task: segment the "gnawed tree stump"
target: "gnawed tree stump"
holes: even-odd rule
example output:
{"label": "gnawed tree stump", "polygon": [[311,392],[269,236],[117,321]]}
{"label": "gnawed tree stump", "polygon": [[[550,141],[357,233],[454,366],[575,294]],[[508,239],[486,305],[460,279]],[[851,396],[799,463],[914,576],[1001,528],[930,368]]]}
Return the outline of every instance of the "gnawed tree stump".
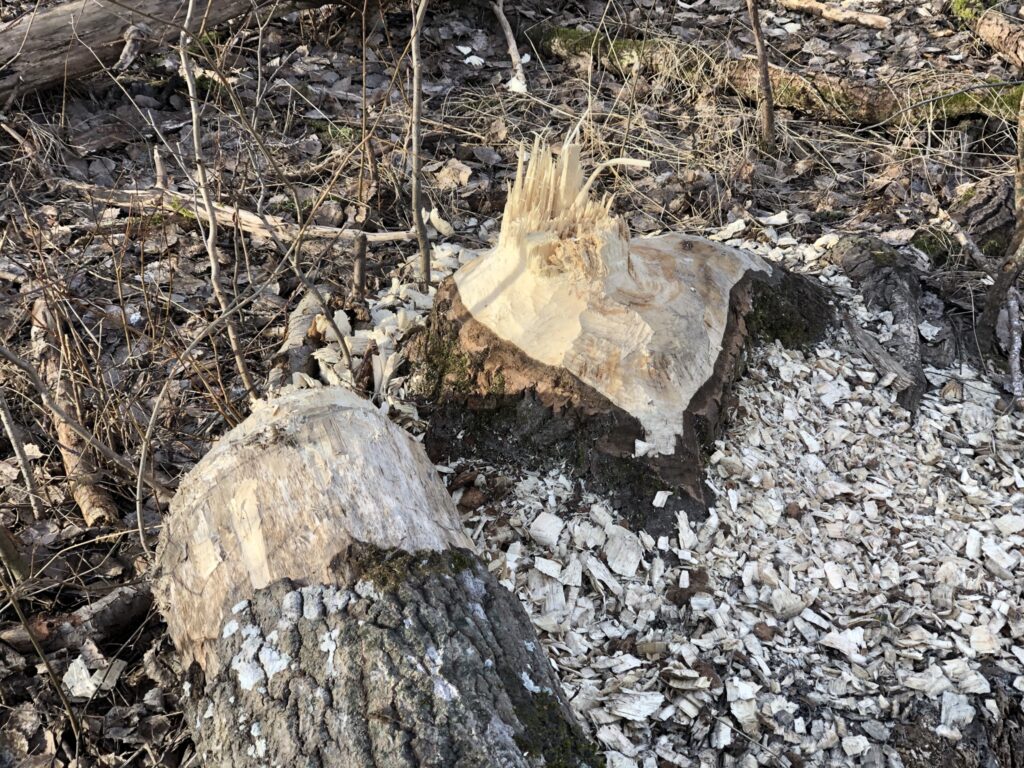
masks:
{"label": "gnawed tree stump", "polygon": [[[674,531],[676,510],[707,515],[702,451],[718,433],[728,393],[741,368],[757,279],[782,281],[780,276],[758,257],[704,239],[677,234],[631,239],[624,223],[610,213],[610,200],[591,200],[576,148],[567,144],[559,158],[537,143],[527,168],[522,162],[508,198],[498,245],[461,269],[439,288],[431,324],[412,353],[417,373],[412,384],[436,407],[427,439],[428,452],[436,459],[463,453],[525,465],[565,462],[586,474],[589,486],[612,494],[622,512],[653,534]],[[673,493],[663,508],[651,504],[660,490]]]}
{"label": "gnawed tree stump", "polygon": [[171,637],[190,673],[184,707],[204,766],[580,766],[597,764],[594,751],[577,724],[527,617],[515,597],[499,585],[473,553],[453,505],[421,447],[365,401],[342,389],[295,390],[259,407],[209,452],[182,483],[162,533],[155,592]]}

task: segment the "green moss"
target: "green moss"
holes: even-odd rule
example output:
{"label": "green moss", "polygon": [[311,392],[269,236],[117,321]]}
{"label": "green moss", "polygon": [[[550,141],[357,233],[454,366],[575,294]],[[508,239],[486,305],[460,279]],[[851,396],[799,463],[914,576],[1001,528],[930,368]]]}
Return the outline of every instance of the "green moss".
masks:
{"label": "green moss", "polygon": [[544,693],[536,693],[521,701],[515,707],[518,718],[524,726],[524,732],[516,737],[517,744],[527,756],[543,756],[546,768],[581,768],[585,766],[596,768],[605,765],[605,761],[593,744],[578,731],[572,728],[554,696]]}
{"label": "green moss", "polygon": [[991,4],[987,3],[982,0],[951,0],[950,5],[950,9],[953,16],[963,24],[972,25]]}
{"label": "green moss", "polygon": [[340,124],[325,120],[310,120],[309,124],[324,144],[335,144],[350,145],[356,142],[356,131],[350,126]]}
{"label": "green moss", "polygon": [[496,397],[500,397],[504,395],[506,390],[506,380],[504,375],[502,372],[498,372],[491,380],[488,390],[488,394]]}
{"label": "green moss", "polygon": [[358,544],[345,553],[345,564],[362,579],[370,581],[383,592],[393,592],[409,582],[420,580],[429,575],[440,574],[452,576],[475,567],[477,558],[468,550],[453,548],[439,552],[422,552],[412,553],[401,550],[383,550],[372,545]]}

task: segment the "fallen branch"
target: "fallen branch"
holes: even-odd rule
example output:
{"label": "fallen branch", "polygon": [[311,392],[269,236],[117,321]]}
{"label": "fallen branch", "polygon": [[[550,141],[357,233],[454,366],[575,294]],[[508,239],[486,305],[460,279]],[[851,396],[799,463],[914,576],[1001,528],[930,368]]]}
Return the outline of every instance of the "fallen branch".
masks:
{"label": "fallen branch", "polygon": [[831,21],[845,24],[849,23],[880,30],[888,29],[892,21],[887,17],[875,14],[851,10],[813,0],[779,0],[779,4],[786,9],[812,14]]}
{"label": "fallen branch", "polygon": [[1003,13],[995,8],[987,8],[984,0],[955,0],[949,3],[950,11],[955,18],[974,32],[986,44],[1016,66],[1024,68],[1024,21],[1018,18]]}
{"label": "fallen branch", "polygon": [[117,508],[109,494],[97,483],[98,469],[88,445],[63,417],[62,413],[73,411],[73,395],[62,368],[59,336],[56,332],[56,321],[44,299],[37,299],[33,307],[32,318],[33,351],[44,382],[52,394],[53,400],[62,406],[60,411],[51,409],[50,414],[71,492],[87,525],[91,526],[116,521],[118,517]]}
{"label": "fallen branch", "polygon": [[[23,94],[46,89],[106,69],[124,69],[138,54],[154,49],[178,36],[184,28],[188,3],[184,0],[70,0],[61,4],[27,13],[0,27],[0,107]],[[189,27],[190,33],[200,33],[231,19],[253,11],[280,16],[300,8],[308,8],[331,4],[333,0],[304,0],[290,3],[277,0],[200,0],[196,5],[194,21]]]}
{"label": "fallen branch", "polygon": [[212,204],[212,214],[204,206],[197,206],[195,197],[181,192],[156,188],[148,190],[111,190],[80,182],[63,180],[61,186],[86,195],[92,199],[108,204],[123,206],[133,206],[166,211],[189,217],[197,217],[208,225],[213,215],[218,224],[238,228],[246,232],[270,239],[276,238],[285,243],[293,242],[301,238],[306,240],[339,239],[353,240],[365,235],[367,241],[373,243],[415,240],[415,233],[411,231],[399,232],[366,232],[356,229],[347,229],[318,225],[304,226],[290,223],[279,217],[267,214],[262,215],[216,203]]}
{"label": "fallen branch", "polygon": [[[942,73],[941,77],[915,71],[886,82],[849,80],[824,73],[801,74],[769,63],[768,72],[776,107],[789,109],[830,123],[896,127],[977,114],[1009,120],[1015,119],[1024,84],[994,80],[970,74]],[[539,52],[566,59],[595,56],[607,68],[626,77],[638,69],[673,76],[689,87],[705,89],[714,82],[748,102],[757,103],[760,92],[760,73],[756,58],[731,58],[726,48],[685,43],[669,39],[610,39],[602,33],[559,28],[541,28],[531,36]]]}

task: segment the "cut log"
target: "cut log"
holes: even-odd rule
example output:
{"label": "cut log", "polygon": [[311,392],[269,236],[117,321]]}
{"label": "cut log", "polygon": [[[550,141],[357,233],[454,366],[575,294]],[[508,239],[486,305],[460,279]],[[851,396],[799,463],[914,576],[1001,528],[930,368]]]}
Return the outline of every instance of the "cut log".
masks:
{"label": "cut log", "polygon": [[[930,73],[912,72],[883,82],[853,80],[818,72],[805,75],[775,64],[768,66],[775,107],[789,109],[830,123],[898,127],[977,114],[1015,121],[1024,86],[970,73],[944,72],[940,79]],[[530,35],[540,53],[569,60],[596,57],[604,67],[625,77],[638,71],[663,73],[697,89],[721,88],[748,102],[757,103],[760,91],[758,62],[754,57],[736,58],[726,47],[660,39],[608,39],[605,33],[540,27]]]}
{"label": "cut log", "polygon": [[[88,2],[70,1],[31,12],[0,26],[0,106],[22,94],[46,89],[117,65],[128,45],[133,55],[150,50],[172,39],[176,40],[186,17],[188,0],[92,0]],[[300,7],[307,8],[331,4],[334,0],[304,0],[292,3],[282,3],[275,0],[196,0],[193,17],[195,32],[202,33],[219,24],[254,10],[280,15]]]}
{"label": "cut log", "polygon": [[951,0],[949,8],[954,17],[960,22],[974,31],[979,38],[1017,67],[1024,67],[1024,23],[1021,19],[1004,13],[987,0]]}
{"label": "cut log", "polygon": [[452,502],[421,447],[368,403],[344,389],[293,390],[255,408],[252,415],[214,446],[182,483],[162,532],[154,591],[173,641],[191,677],[183,706],[204,766],[483,766],[596,765],[595,752],[574,718],[524,610],[475,556]]}
{"label": "cut log", "polygon": [[[741,367],[756,275],[768,280],[774,270],[757,257],[701,238],[678,234],[631,239],[624,223],[610,213],[610,199],[591,200],[576,147],[567,144],[559,158],[537,143],[527,168],[521,163],[506,206],[498,245],[461,269],[438,289],[432,322],[411,353],[417,370],[412,384],[435,409],[426,441],[434,459],[465,452],[522,465],[566,462],[587,474],[589,486],[610,492],[631,521],[655,534],[675,528],[675,510],[707,515],[701,453],[717,434],[728,392]],[[662,491],[672,492],[668,505],[653,507],[654,498]]]}

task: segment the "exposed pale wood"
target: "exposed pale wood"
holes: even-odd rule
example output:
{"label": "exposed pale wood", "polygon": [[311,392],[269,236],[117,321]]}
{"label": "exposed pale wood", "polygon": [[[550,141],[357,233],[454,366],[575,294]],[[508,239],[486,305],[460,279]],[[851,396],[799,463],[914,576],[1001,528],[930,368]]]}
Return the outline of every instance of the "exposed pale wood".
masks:
{"label": "exposed pale wood", "polygon": [[996,9],[987,9],[974,24],[974,30],[978,37],[1017,67],[1024,67],[1024,20],[1006,14]]}
{"label": "exposed pale wood", "polygon": [[61,363],[61,355],[58,336],[55,332],[55,319],[43,298],[37,299],[33,307],[33,349],[42,378],[49,390],[54,401],[61,406],[61,410],[49,409],[72,495],[87,525],[91,526],[118,520],[117,508],[109,494],[98,484],[99,474],[91,449],[79,434],[63,416],[64,412],[74,412],[72,392]]}
{"label": "exposed pale wood", "polygon": [[846,24],[854,24],[880,30],[888,29],[891,24],[891,20],[885,16],[853,10],[815,0],[778,0],[780,5],[787,9],[813,14],[828,20]]}
{"label": "exposed pale wood", "polygon": [[[130,40],[135,53],[151,50],[177,37],[186,18],[187,0],[69,0],[64,3],[30,12],[0,27],[0,106],[21,94],[49,88],[116,65]],[[304,0],[298,3],[284,3],[273,0],[197,0],[192,30],[198,33],[253,10],[280,15],[301,7],[315,7],[330,4],[329,0]]]}
{"label": "exposed pale wood", "polygon": [[161,600],[173,609],[167,617],[170,636],[185,656],[213,669],[217,662],[207,657],[206,647],[216,636],[232,605],[282,578],[310,583],[333,583],[332,559],[354,542],[409,552],[446,550],[450,547],[471,547],[450,499],[418,445],[380,415],[365,401],[342,388],[291,392],[268,403],[257,403],[251,416],[220,440],[190,473],[177,492],[162,535],[159,559]]}
{"label": "exposed pale wood", "polygon": [[578,147],[566,145],[558,158],[537,141],[526,166],[522,160],[507,202],[497,247],[459,270],[454,277],[462,303],[474,319],[539,363],[564,369],[640,422],[654,453],[672,454],[683,431],[683,418],[692,398],[712,374],[722,342],[730,306],[729,292],[749,271],[771,272],[759,258],[700,238],[672,234],[651,238],[630,238],[625,223],[610,213],[610,199],[592,199],[581,167]]}
{"label": "exposed pale wood", "polygon": [[464,766],[530,768],[541,765],[596,766],[595,747],[583,736],[524,610],[476,557],[453,504],[420,444],[388,421],[375,407],[345,389],[292,390],[255,408],[251,416],[218,442],[183,481],[162,531],[154,589],[172,639],[191,673],[182,705],[203,765],[209,768],[271,765],[414,767]]}
{"label": "exposed pale wood", "polygon": [[[373,243],[403,241],[416,239],[414,232],[370,232],[319,225],[298,226],[273,215],[259,215],[246,210],[215,203],[212,206],[217,223],[232,228],[236,226],[246,232],[270,239],[275,236],[287,244],[301,237],[305,239],[352,240],[365,236],[367,241]],[[63,187],[86,195],[91,199],[114,205],[139,207],[167,211],[188,216],[197,216],[204,221],[209,221],[209,215],[204,206],[199,205],[196,196],[176,191],[157,188],[146,190],[111,190],[81,182],[61,181]]]}

